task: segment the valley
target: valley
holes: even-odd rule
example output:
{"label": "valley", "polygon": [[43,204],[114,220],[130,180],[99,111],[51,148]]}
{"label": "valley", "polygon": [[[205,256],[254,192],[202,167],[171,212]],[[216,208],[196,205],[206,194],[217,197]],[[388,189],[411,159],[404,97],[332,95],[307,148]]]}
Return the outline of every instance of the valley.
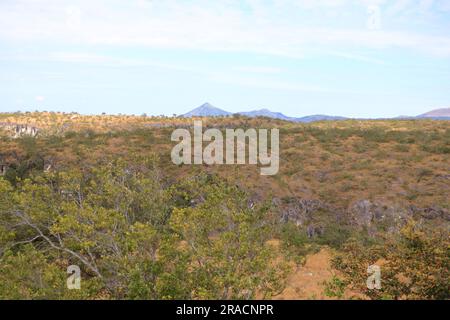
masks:
{"label": "valley", "polygon": [[[179,298],[275,298],[279,299],[342,298],[381,298],[448,297],[448,240],[450,221],[450,125],[448,121],[424,120],[349,120],[316,122],[306,124],[261,117],[230,116],[201,118],[204,128],[215,128],[224,132],[226,128],[278,128],[280,133],[280,158],[278,175],[260,176],[259,166],[247,164],[229,166],[173,164],[169,156],[176,142],[171,141],[171,133],[178,128],[191,130],[194,118],[109,115],[86,116],[82,115],[44,112],[0,114],[0,121],[38,127],[39,134],[15,136],[7,130],[0,131],[1,197],[2,232],[1,247],[4,257],[0,262],[5,292],[0,286],[0,296],[5,298],[14,293],[17,297],[140,298],[150,299]],[[18,284],[9,272],[16,269],[32,276],[26,265],[21,265],[21,255],[34,256],[42,271],[52,275],[39,289],[31,282],[21,281],[16,293],[9,291]],[[81,264],[86,286],[81,292],[67,291],[60,285],[66,267],[70,263]],[[365,289],[366,267],[378,261],[388,261],[382,274],[388,275],[384,289],[376,292]],[[399,274],[407,278],[412,277],[417,287],[396,280]],[[422,247],[410,247],[411,238]],[[226,272],[233,272],[234,277],[222,278]],[[425,281],[438,275],[432,282]]]}

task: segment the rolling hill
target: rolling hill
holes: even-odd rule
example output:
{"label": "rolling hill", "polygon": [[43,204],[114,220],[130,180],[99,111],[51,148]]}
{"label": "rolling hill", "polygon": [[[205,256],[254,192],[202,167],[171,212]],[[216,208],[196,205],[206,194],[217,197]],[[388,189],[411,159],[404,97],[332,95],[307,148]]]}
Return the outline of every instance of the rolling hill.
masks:
{"label": "rolling hill", "polygon": [[[239,112],[235,113],[252,118],[257,117],[265,117],[269,118],[295,122],[304,122],[306,123],[318,121],[333,120],[344,120],[349,118],[336,116],[322,115],[311,115],[297,118],[287,116],[280,112],[274,112],[267,109],[260,109],[258,110],[249,111],[243,112]],[[208,117],[229,116],[233,114],[233,113],[215,107],[209,103],[204,103],[204,104],[190,111],[181,117]]]}
{"label": "rolling hill", "polygon": [[418,118],[422,118],[441,119],[449,119],[450,121],[450,108],[439,108],[441,109],[436,109],[420,115],[416,117]]}
{"label": "rolling hill", "polygon": [[[265,108],[256,110],[240,112],[234,113],[236,114],[252,118],[257,117],[265,117],[269,118],[295,122],[307,123],[321,121],[330,121],[347,120],[351,118],[340,116],[334,116],[318,114],[316,115],[309,115],[301,117],[289,117],[280,112],[274,112],[268,109]],[[211,117],[230,116],[234,114],[214,106],[209,103],[204,103],[204,104],[181,116],[184,117]],[[450,120],[450,108],[439,108],[417,116],[400,116],[392,119],[406,120],[421,119]],[[369,119],[358,119],[361,120],[371,120]],[[390,118],[382,118],[386,120]]]}

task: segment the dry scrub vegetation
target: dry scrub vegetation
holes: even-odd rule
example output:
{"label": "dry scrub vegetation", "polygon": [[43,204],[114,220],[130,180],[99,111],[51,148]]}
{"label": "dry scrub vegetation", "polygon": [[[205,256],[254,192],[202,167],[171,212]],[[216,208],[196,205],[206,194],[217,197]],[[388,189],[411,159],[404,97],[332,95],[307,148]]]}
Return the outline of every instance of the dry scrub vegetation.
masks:
{"label": "dry scrub vegetation", "polygon": [[[192,126],[192,119],[161,117],[110,115],[87,116],[76,113],[0,113],[1,124],[25,124],[39,128],[38,136],[13,139],[7,130],[0,130],[0,164],[4,168],[0,183],[0,298],[168,299],[181,298],[305,298],[446,299],[450,297],[449,279],[450,167],[450,122],[426,120],[351,120],[300,124],[264,118],[229,117],[203,119],[204,126],[221,128],[280,128],[280,172],[274,176],[260,176],[259,169],[252,165],[229,166],[175,166],[170,160],[170,135],[174,128]],[[71,264],[79,264],[83,273],[83,288],[79,292],[65,289],[66,267]],[[365,287],[367,265],[382,261],[382,290],[370,291]],[[324,260],[325,268],[315,263]]]}

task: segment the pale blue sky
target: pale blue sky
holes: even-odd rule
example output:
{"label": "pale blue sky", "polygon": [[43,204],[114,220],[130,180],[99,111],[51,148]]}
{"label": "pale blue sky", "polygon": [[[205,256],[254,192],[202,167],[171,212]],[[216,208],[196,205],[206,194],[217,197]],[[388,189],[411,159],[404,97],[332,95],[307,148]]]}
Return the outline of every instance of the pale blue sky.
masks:
{"label": "pale blue sky", "polygon": [[0,0],[0,111],[46,110],[87,113],[181,114],[207,101],[218,107],[234,112],[266,108],[293,116],[324,114],[358,117],[388,117],[400,115],[416,115],[439,107],[450,107],[450,1],[446,0],[221,0],[205,0]]}

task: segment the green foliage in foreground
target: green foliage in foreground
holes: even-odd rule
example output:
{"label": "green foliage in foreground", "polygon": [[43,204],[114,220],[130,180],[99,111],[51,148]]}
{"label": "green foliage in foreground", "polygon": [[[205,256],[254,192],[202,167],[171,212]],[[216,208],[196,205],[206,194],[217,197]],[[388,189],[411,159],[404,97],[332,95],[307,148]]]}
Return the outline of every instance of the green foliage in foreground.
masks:
{"label": "green foliage in foreground", "polygon": [[[350,241],[335,258],[333,262],[334,267],[342,272],[344,279],[339,283],[346,283],[348,287],[362,293],[373,299],[450,299],[450,243],[447,232],[431,231],[429,235],[416,223],[411,222],[402,230],[397,240],[390,239],[383,245],[377,245],[369,247],[363,247],[358,241]],[[368,265],[379,265],[381,272],[381,290],[371,290],[366,287],[367,271]]]}
{"label": "green foliage in foreground", "polygon": [[[325,295],[344,299],[347,289],[373,299],[450,299],[450,247],[447,230],[426,232],[417,225],[410,224],[399,234],[383,234],[387,239],[372,239],[349,224],[337,223],[333,212],[314,212],[315,218],[325,226],[325,233],[309,238],[304,227],[289,222],[281,224],[269,206],[264,203],[250,204],[245,192],[213,175],[200,174],[170,182],[164,180],[154,161],[138,159],[132,163],[121,160],[109,161],[91,167],[44,173],[40,170],[26,170],[20,175],[0,177],[0,299],[239,299],[270,298],[280,292],[285,286],[287,268],[268,241],[274,236],[281,239],[281,250],[287,258],[300,264],[304,262],[306,255],[315,252],[325,245],[338,252],[332,264],[340,273],[324,284]],[[367,266],[380,263],[382,284],[381,290],[367,290]],[[82,272],[81,290],[67,290],[67,267],[71,265],[78,265]],[[417,173],[423,179],[430,173],[424,169]]]}
{"label": "green foliage in foreground", "polygon": [[[152,163],[141,162],[133,165],[116,160],[95,168],[45,174],[18,181],[15,186],[0,177],[0,299],[91,299],[95,298],[118,299],[249,299],[257,297],[269,298],[283,288],[284,266],[274,264],[273,253],[266,244],[268,233],[264,218],[269,208],[262,206],[248,207],[245,193],[211,176],[201,175],[170,186],[163,185],[158,171]],[[66,285],[66,267],[77,264],[82,270],[81,290],[67,290]]]}

